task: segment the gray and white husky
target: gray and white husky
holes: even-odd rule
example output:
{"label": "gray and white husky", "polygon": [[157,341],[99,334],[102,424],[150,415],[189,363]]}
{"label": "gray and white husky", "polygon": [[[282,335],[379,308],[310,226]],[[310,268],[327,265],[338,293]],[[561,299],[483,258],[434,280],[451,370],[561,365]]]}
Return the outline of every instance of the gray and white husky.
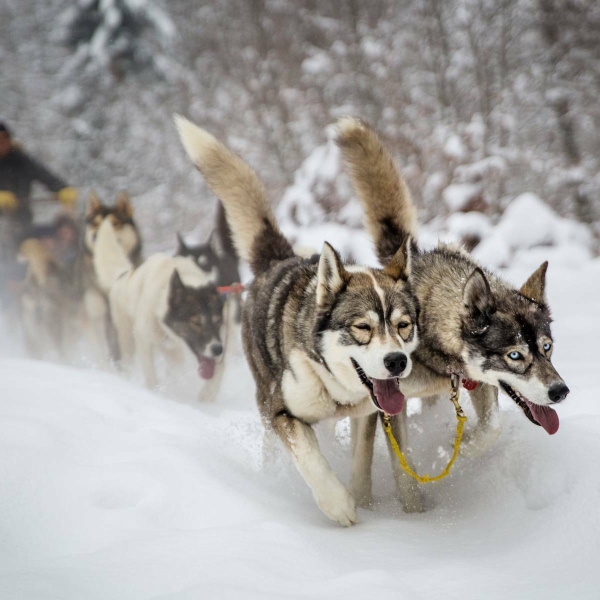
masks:
{"label": "gray and white husky", "polygon": [[297,256],[277,225],[263,185],[253,170],[211,135],[181,117],[175,118],[184,147],[212,190],[223,203],[239,256],[248,262],[255,276],[242,313],[242,334],[245,352],[257,385],[257,400],[263,422],[281,438],[322,511],[331,519],[345,526],[357,523],[355,500],[331,469],[319,448],[312,424],[322,420],[371,414],[380,409],[392,415],[403,411],[404,399],[397,382],[410,375],[413,363],[411,356],[418,344],[417,311],[412,288],[410,240],[406,240],[383,269],[345,265],[336,251],[325,242],[320,256],[308,259]]}
{"label": "gray and white husky", "polygon": [[[404,396],[426,397],[448,392],[450,373],[465,377],[480,383],[471,395],[478,418],[478,427],[475,435],[477,444],[487,448],[498,432],[498,388],[503,389],[516,403],[530,421],[553,435],[558,429],[559,419],[552,405],[565,399],[570,391],[551,363],[553,343],[550,327],[551,319],[545,293],[546,262],[517,290],[480,266],[464,251],[443,245],[432,251],[420,251],[414,246],[412,257],[412,285],[420,308],[418,322],[420,344],[413,356],[412,373],[399,383]],[[415,233],[415,212],[408,189],[391,156],[374,131],[357,119],[345,118],[338,122],[338,141],[355,191],[364,208],[367,227],[374,240],[379,260],[385,266]],[[370,418],[354,422],[354,457],[352,489],[362,502],[369,503],[371,495],[370,463],[377,419]],[[396,432],[406,446],[406,428],[402,417],[394,419]],[[400,487],[410,485],[394,459],[397,482]]]}
{"label": "gray and white husky", "polygon": [[221,328],[223,317],[223,300],[211,278],[191,258],[173,257],[163,254],[154,254],[135,269],[131,263],[117,236],[111,219],[105,218],[100,225],[93,244],[94,265],[101,288],[108,295],[112,321],[117,332],[121,361],[126,366],[131,364],[136,356],[140,358],[147,386],[153,387],[158,384],[154,357],[159,351],[166,356],[172,366],[179,366],[184,358],[185,346],[197,358],[200,377],[211,381],[210,395],[213,400],[221,376],[223,347],[221,339]]}

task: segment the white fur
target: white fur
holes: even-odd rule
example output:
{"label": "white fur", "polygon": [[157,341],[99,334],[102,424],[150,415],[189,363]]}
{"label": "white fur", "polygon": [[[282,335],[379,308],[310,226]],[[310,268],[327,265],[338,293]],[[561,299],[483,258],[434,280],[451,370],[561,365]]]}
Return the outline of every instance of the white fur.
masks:
{"label": "white fur", "polygon": [[293,439],[290,448],[295,465],[310,488],[319,507],[329,518],[344,526],[354,525],[358,521],[354,499],[332,470],[319,448],[315,433],[310,426],[297,421]]}
{"label": "white fur", "polygon": [[220,142],[212,135],[194,124],[180,115],[175,114],[173,118],[182,143],[187,153],[193,162],[197,164],[202,164],[208,154],[213,151],[211,147],[220,146]]}

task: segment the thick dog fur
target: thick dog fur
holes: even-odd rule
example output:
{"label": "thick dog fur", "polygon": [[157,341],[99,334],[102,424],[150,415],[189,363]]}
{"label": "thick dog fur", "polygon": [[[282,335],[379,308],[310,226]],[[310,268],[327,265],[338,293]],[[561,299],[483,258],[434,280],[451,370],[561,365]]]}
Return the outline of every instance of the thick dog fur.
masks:
{"label": "thick dog fur", "polygon": [[110,218],[105,218],[100,225],[94,243],[94,265],[101,288],[109,297],[111,315],[118,337],[121,360],[125,365],[132,363],[135,355],[139,356],[147,385],[152,388],[158,384],[155,366],[155,354],[161,350],[173,364],[181,363],[185,345],[198,360],[200,366],[208,364],[220,380],[223,348],[220,335],[223,307],[223,300],[217,291],[212,277],[200,269],[191,258],[173,257],[163,254],[154,254],[135,269],[130,262],[118,238]]}
{"label": "thick dog fur", "polygon": [[243,310],[242,322],[245,353],[256,382],[258,406],[267,429],[276,432],[290,453],[297,468],[309,486],[318,505],[329,518],[343,525],[357,523],[355,501],[331,469],[321,452],[311,424],[322,420],[369,414],[378,410],[374,402],[382,402],[396,411],[401,410],[404,399],[397,391],[396,378],[409,376],[412,367],[411,354],[417,345],[416,312],[410,275],[410,246],[402,245],[383,270],[345,265],[332,247],[325,242],[321,255],[308,259],[297,256],[277,225],[262,184],[254,171],[212,136],[178,116],[176,122],[184,147],[214,192],[223,203],[238,254],[249,263],[255,276]]}
{"label": "thick dog fur", "polygon": [[142,247],[140,234],[133,217],[133,209],[126,191],[118,192],[114,206],[104,205],[94,191],[89,193],[85,221],[83,246],[75,266],[79,289],[82,296],[88,331],[99,362],[104,365],[111,359],[118,360],[118,348],[108,309],[108,299],[98,284],[92,258],[94,243],[100,225],[106,217],[111,220],[120,244],[125,250],[129,261],[135,266],[140,265]]}
{"label": "thick dog fur", "polygon": [[[420,344],[414,355],[414,366],[411,375],[399,383],[406,396],[425,397],[448,392],[450,372],[481,382],[471,397],[480,422],[476,435],[479,443],[488,446],[498,433],[497,389],[502,388],[514,399],[533,423],[540,417],[549,433],[554,433],[559,421],[550,405],[565,398],[569,390],[551,363],[552,345],[550,312],[545,297],[546,262],[517,290],[481,267],[466,252],[447,246],[442,246],[427,252],[413,248],[413,283],[420,309],[418,321]],[[373,237],[381,264],[388,264],[395,251],[415,234],[414,210],[408,189],[392,158],[374,131],[357,119],[345,118],[339,121],[337,139],[354,188],[364,208],[368,230]],[[370,478],[364,465],[353,468],[355,484],[364,498],[370,498]],[[374,429],[370,424],[354,424],[355,428],[371,439],[355,441],[355,445],[366,447],[373,443]]]}

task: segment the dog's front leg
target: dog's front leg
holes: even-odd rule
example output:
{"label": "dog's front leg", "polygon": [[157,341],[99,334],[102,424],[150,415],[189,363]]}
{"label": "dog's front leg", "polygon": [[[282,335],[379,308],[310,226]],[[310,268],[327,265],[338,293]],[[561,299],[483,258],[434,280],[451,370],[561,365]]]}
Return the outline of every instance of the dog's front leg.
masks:
{"label": "dog's front leg", "polygon": [[[417,481],[403,470],[393,449],[386,435],[386,440],[392,464],[392,468],[399,498],[403,505],[405,512],[420,512],[424,510],[422,494]],[[391,418],[392,431],[396,440],[410,467],[414,470],[414,467],[410,458],[407,454],[408,440],[406,409],[399,414]]]}
{"label": "dog's front leg", "polygon": [[271,420],[272,426],[290,452],[297,468],[304,479],[311,489],[316,502],[326,516],[344,526],[349,526],[357,523],[357,514],[354,500],[346,488],[340,481],[334,473],[320,450],[316,436],[311,426],[288,414],[279,414]]}
{"label": "dog's front leg", "polygon": [[154,350],[153,345],[146,340],[143,340],[136,336],[135,348],[139,354],[146,385],[150,389],[156,388],[158,385],[158,380],[156,372],[154,357]]}
{"label": "dog's front leg", "polygon": [[484,383],[479,383],[476,389],[470,392],[470,397],[478,420],[476,428],[467,439],[462,448],[462,453],[466,455],[476,456],[485,452],[491,448],[497,439],[501,431],[499,415],[498,396],[498,388]]}
{"label": "dog's front leg", "polygon": [[359,506],[364,507],[371,507],[373,502],[372,493],[372,467],[374,446],[378,416],[376,412],[364,417],[351,419],[352,464],[351,468],[350,491]]}

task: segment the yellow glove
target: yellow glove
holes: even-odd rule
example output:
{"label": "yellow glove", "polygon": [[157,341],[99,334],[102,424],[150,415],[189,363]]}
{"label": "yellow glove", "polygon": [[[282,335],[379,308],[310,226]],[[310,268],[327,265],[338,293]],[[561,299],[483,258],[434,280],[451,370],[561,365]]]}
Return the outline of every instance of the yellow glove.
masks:
{"label": "yellow glove", "polygon": [[12,192],[4,190],[0,190],[0,209],[10,211],[14,211],[18,208],[18,204],[16,196]]}
{"label": "yellow glove", "polygon": [[65,207],[70,208],[74,207],[77,202],[79,193],[77,188],[71,187],[64,187],[57,192],[57,197],[60,203],[64,205]]}

